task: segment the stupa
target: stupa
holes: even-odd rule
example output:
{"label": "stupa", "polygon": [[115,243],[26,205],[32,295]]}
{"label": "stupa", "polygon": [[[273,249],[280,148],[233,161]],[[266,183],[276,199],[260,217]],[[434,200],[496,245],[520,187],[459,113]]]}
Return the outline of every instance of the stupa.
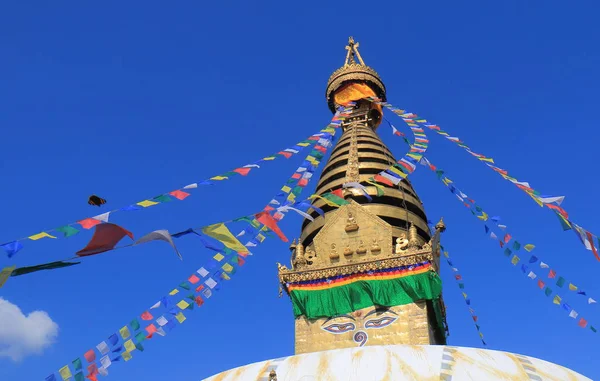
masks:
{"label": "stupa", "polygon": [[[278,264],[280,286],[290,298],[295,318],[295,355],[248,365],[223,372],[206,379],[210,381],[281,381],[338,380],[342,381],[463,380],[590,380],[562,366],[519,354],[446,345],[447,330],[439,269],[440,263],[440,237],[446,228],[442,219],[431,232],[422,203],[408,180],[382,187],[369,180],[397,161],[375,132],[383,118],[381,107],[364,99],[369,96],[386,100],[386,87],[377,72],[365,64],[358,50],[359,44],[349,38],[344,65],[332,74],[326,87],[326,99],[332,112],[340,105],[356,102],[353,110],[341,125],[342,135],[323,170],[315,193],[321,195],[340,188],[349,204],[334,208],[318,197],[312,204],[324,211],[324,217],[312,211],[313,221],[305,219],[298,242],[292,243],[290,266]],[[345,185],[358,182],[366,192]]]}

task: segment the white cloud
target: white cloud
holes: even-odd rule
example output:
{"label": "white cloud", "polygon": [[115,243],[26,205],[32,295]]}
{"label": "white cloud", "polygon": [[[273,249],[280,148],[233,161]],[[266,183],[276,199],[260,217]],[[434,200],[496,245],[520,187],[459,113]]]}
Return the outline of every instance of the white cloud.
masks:
{"label": "white cloud", "polygon": [[58,335],[58,326],[49,316],[45,311],[34,311],[25,316],[18,306],[0,297],[0,357],[7,357],[15,361],[19,361],[28,355],[37,354],[41,354],[43,350],[52,344]]}

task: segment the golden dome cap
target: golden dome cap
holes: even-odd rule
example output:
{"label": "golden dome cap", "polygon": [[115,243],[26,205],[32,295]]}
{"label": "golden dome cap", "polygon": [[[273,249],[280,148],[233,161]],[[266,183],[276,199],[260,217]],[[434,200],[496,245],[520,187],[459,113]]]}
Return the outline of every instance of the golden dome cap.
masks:
{"label": "golden dome cap", "polygon": [[359,43],[354,41],[353,37],[350,37],[348,44],[345,48],[347,52],[344,65],[335,71],[329,78],[326,90],[326,96],[330,110],[335,113],[334,93],[343,86],[349,83],[364,83],[368,84],[381,100],[386,101],[386,89],[378,73],[373,69],[365,64],[358,50]]}

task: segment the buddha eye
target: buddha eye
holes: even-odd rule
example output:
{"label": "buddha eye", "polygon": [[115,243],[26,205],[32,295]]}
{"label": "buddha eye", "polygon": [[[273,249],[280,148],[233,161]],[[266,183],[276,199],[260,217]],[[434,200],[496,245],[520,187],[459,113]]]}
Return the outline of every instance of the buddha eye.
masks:
{"label": "buddha eye", "polygon": [[344,333],[355,329],[355,327],[354,323],[346,323],[344,324],[331,324],[325,327],[323,327],[323,329],[331,333],[338,334]]}
{"label": "buddha eye", "polygon": [[383,318],[369,320],[365,323],[364,327],[368,329],[369,328],[382,328],[387,326],[391,324],[398,319],[395,317],[381,317]]}

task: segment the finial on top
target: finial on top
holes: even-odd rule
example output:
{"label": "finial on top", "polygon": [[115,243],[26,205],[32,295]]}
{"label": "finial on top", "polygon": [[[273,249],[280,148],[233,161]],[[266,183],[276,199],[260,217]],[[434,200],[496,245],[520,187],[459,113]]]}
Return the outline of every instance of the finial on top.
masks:
{"label": "finial on top", "polygon": [[364,66],[365,66],[365,64],[358,50],[359,44],[358,42],[355,42],[352,36],[350,36],[348,41],[348,45],[344,48],[347,50],[346,59],[344,64],[344,68],[345,67],[351,64],[355,64],[356,62],[354,58],[355,54],[358,59],[359,63]]}
{"label": "finial on top", "polygon": [[445,224],[443,220],[443,217],[441,217],[439,222],[435,225],[435,229],[440,231],[442,234],[446,229],[446,228]]}

